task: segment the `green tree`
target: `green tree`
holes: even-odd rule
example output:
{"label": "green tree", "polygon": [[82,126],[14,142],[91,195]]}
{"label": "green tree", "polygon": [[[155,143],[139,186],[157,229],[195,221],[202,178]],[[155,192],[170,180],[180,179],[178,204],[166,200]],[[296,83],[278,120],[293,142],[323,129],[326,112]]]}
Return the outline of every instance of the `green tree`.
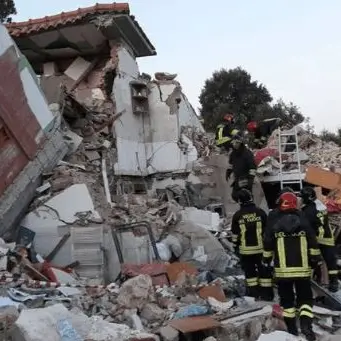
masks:
{"label": "green tree", "polygon": [[300,111],[300,109],[295,105],[291,102],[287,104],[281,99],[280,98],[272,107],[272,117],[277,117],[281,118],[285,125],[290,126],[290,127],[301,123],[304,122],[305,118]]}
{"label": "green tree", "polygon": [[220,122],[225,113],[232,112],[236,115],[236,121],[239,126],[243,126],[245,122],[253,118],[258,106],[269,104],[273,100],[265,86],[251,79],[251,75],[240,67],[230,70],[222,69],[213,73],[212,77],[206,81],[199,98],[201,106],[201,115],[204,119],[205,129],[210,130],[214,129]]}
{"label": "green tree", "polygon": [[341,128],[338,128],[336,132],[336,133],[331,132],[325,129],[321,131],[320,135],[319,136],[323,141],[328,142],[333,142],[339,146],[341,146]]}
{"label": "green tree", "polygon": [[11,16],[14,15],[18,14],[17,13],[14,1],[12,0],[0,0],[0,22],[3,23],[8,23],[12,21],[12,20]]}
{"label": "green tree", "polygon": [[267,118],[280,117],[288,127],[304,122],[304,117],[297,106],[292,103],[287,104],[281,99],[272,105],[272,98],[269,92],[265,86],[257,81],[251,80],[251,74],[239,67],[231,70],[222,69],[213,73],[212,77],[206,80],[204,87],[199,97],[201,108],[200,113],[204,120],[204,125],[207,130],[214,130],[216,126],[220,123],[225,113],[232,112],[235,114],[237,125],[243,129],[247,121],[254,120],[258,121]]}

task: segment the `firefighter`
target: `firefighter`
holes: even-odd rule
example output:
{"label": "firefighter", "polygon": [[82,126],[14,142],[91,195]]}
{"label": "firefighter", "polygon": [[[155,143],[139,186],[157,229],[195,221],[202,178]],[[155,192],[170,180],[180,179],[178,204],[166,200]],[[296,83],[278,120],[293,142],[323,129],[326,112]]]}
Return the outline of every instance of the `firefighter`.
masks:
{"label": "firefighter", "polygon": [[233,149],[229,157],[229,162],[232,168],[226,170],[226,180],[228,181],[232,173],[234,176],[234,181],[232,185],[232,199],[237,202],[238,202],[237,194],[240,189],[245,188],[249,190],[252,194],[252,189],[254,180],[256,173],[256,166],[253,153],[246,146],[243,142],[241,135],[236,135],[231,142]]}
{"label": "firefighter", "polygon": [[278,197],[276,201],[276,208],[275,208],[269,212],[268,217],[267,224],[267,228],[271,228],[271,227],[275,221],[276,223],[277,218],[281,211],[280,212],[279,203],[279,199],[282,194],[287,193],[294,193],[293,189],[289,187],[284,187],[280,192]]}
{"label": "firefighter", "polygon": [[312,309],[313,301],[313,295],[310,280],[312,268],[317,268],[321,263],[321,257],[316,238],[314,233],[303,213],[297,209],[298,199],[294,193],[287,192],[280,195],[279,202],[279,212],[275,223],[271,229],[267,229],[264,240],[264,245],[263,262],[264,266],[270,266],[271,262],[274,261],[274,276],[277,281],[280,303],[283,309],[283,315],[289,334],[298,335],[298,330],[296,322],[296,317],[297,307],[300,320],[301,331],[309,341],[317,340],[312,329],[313,313]]}
{"label": "firefighter", "polygon": [[339,287],[338,282],[338,275],[337,260],[334,236],[333,232],[330,226],[329,221],[328,214],[326,210],[320,211],[317,209],[315,201],[317,199],[315,191],[312,187],[306,187],[301,190],[301,196],[303,204],[302,210],[309,221],[311,226],[315,231],[322,256],[327,266],[328,271],[329,283],[329,290],[332,292],[337,292]]}
{"label": "firefighter", "polygon": [[239,133],[239,130],[235,129],[234,126],[235,122],[233,114],[229,113],[230,114],[226,114],[223,118],[223,123],[218,125],[216,129],[216,134],[215,138],[216,144],[219,147],[223,148],[228,152],[230,151],[231,147],[231,143],[232,139],[235,135]]}
{"label": "firefighter", "polygon": [[233,215],[232,222],[232,239],[236,252],[240,258],[241,266],[245,274],[247,291],[247,295],[253,297],[265,300],[272,301],[274,297],[272,285],[272,278],[265,277],[263,274],[262,262],[263,246],[263,231],[266,224],[267,216],[265,212],[255,205],[250,191],[246,189],[241,189],[238,193],[238,202],[240,205],[240,209]]}
{"label": "firefighter", "polygon": [[271,119],[266,119],[260,122],[252,121],[247,124],[247,130],[248,132],[253,134],[254,140],[253,138],[253,143],[255,148],[263,148],[266,144],[273,131],[279,127],[281,122],[281,119],[277,118],[269,118]]}

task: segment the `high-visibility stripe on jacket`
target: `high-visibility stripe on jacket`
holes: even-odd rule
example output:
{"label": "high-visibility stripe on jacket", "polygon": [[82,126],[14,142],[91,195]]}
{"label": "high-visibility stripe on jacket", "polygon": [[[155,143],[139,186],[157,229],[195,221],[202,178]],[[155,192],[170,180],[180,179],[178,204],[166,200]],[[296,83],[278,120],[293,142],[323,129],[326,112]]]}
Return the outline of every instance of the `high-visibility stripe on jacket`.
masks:
{"label": "high-visibility stripe on jacket", "polygon": [[314,259],[320,259],[320,251],[314,234],[305,218],[297,211],[280,214],[278,220],[271,229],[267,229],[264,241],[264,248],[263,257],[266,262],[271,262],[272,258],[274,261],[274,269],[275,277],[280,279],[307,278],[311,277],[311,272],[310,261]]}
{"label": "high-visibility stripe on jacket", "polygon": [[325,210],[321,211],[317,210],[315,202],[311,202],[304,206],[303,206],[302,210],[304,214],[310,223],[312,227],[316,232],[317,242],[322,245],[329,246],[335,246],[335,242],[334,233],[330,225],[327,211]]}
{"label": "high-visibility stripe on jacket", "polygon": [[233,215],[232,220],[232,240],[235,246],[239,248],[239,253],[242,255],[246,255],[263,254],[263,229],[266,223],[266,213],[261,209],[252,203],[246,205],[242,205],[240,209]]}
{"label": "high-visibility stripe on jacket", "polygon": [[224,144],[228,142],[231,142],[233,137],[237,135],[239,132],[239,130],[237,129],[232,128],[228,125],[221,124],[217,126],[216,135],[215,141],[217,146]]}

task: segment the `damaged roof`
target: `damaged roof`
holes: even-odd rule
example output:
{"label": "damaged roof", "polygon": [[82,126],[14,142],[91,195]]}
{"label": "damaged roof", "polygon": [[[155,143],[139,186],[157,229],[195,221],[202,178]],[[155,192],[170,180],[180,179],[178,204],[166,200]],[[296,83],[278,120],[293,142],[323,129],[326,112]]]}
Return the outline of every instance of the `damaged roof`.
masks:
{"label": "damaged roof", "polygon": [[79,8],[77,10],[66,12],[62,12],[58,14],[21,22],[13,22],[5,25],[9,33],[19,46],[22,39],[28,38],[49,32],[86,23],[91,21],[97,15],[115,15],[115,25],[127,25],[128,20],[131,26],[133,26],[136,33],[144,43],[148,51],[143,51],[137,53],[137,57],[155,55],[156,53],[155,48],[136,20],[134,16],[130,15],[129,3],[115,3],[109,4],[97,4],[91,7]]}

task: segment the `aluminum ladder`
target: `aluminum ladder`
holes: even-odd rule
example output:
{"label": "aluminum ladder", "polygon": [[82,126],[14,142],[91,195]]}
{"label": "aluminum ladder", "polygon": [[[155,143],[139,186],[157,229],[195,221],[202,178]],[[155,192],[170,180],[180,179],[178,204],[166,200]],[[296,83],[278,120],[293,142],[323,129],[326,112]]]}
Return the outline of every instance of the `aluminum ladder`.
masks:
{"label": "aluminum ladder", "polygon": [[[285,132],[278,128],[279,132],[279,139],[278,137],[279,144],[278,148],[279,150],[279,154],[280,170],[279,174],[280,182],[280,186],[281,190],[285,187],[291,187],[291,185],[299,185],[299,190],[303,189],[303,184],[301,170],[301,165],[299,151],[298,140],[297,127],[295,127],[290,130]],[[294,163],[297,167],[297,171],[283,171],[284,164]],[[284,158],[286,156],[290,157],[290,162],[286,162]],[[287,151],[287,147],[291,146],[292,151]],[[291,136],[294,141],[290,142]]]}

